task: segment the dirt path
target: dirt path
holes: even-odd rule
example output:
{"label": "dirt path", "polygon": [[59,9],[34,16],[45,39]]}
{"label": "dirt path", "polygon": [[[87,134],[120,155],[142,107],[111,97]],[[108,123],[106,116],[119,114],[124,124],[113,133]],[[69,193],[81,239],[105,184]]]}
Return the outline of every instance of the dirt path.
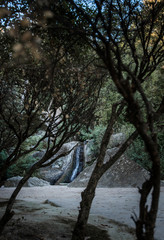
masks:
{"label": "dirt path", "polygon": [[[138,213],[139,194],[136,188],[98,188],[96,191],[96,195],[93,203],[89,220],[89,223],[107,231],[111,238],[111,239],[122,240],[130,240],[135,239],[131,232],[134,227],[134,224],[130,217],[134,212]],[[27,216],[30,208],[36,209],[36,206],[42,206],[35,213],[35,217],[39,220],[43,212],[43,204],[47,199],[46,212],[43,221],[47,216],[54,215],[57,217],[68,217],[75,221],[77,216],[81,197],[80,195],[83,189],[84,188],[70,188],[66,186],[48,186],[44,187],[23,188],[18,196],[17,200],[24,200],[27,202],[17,202],[15,206],[17,209],[17,214],[22,214],[26,212],[26,219],[29,219],[31,215]],[[162,186],[161,193],[160,202],[155,235],[157,240],[163,240],[164,238],[163,230],[164,222],[164,189]],[[0,199],[7,199],[11,194],[14,188],[0,188]],[[21,204],[24,211],[20,212]],[[70,239],[70,236],[67,238]],[[44,207],[45,210],[45,204]]]}

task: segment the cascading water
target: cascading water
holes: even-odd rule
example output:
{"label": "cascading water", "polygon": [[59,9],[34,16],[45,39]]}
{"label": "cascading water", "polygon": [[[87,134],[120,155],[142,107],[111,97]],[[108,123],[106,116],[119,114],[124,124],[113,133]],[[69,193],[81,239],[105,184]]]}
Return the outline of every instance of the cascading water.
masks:
{"label": "cascading water", "polygon": [[74,166],[70,179],[70,182],[72,182],[83,169],[83,146],[81,145],[82,146],[78,146],[75,151]]}

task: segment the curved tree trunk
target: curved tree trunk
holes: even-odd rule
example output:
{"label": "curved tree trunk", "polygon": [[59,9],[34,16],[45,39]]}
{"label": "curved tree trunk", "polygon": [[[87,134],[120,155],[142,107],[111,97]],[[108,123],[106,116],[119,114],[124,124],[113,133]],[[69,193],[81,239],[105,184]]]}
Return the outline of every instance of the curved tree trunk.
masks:
{"label": "curved tree trunk", "polygon": [[22,188],[23,186],[26,182],[31,176],[34,172],[34,171],[40,167],[41,167],[42,164],[51,157],[51,150],[45,154],[42,159],[34,164],[29,170],[26,174],[20,181],[12,194],[9,200],[4,214],[0,221],[0,235],[3,232],[4,228],[9,221],[12,217],[14,215],[14,211],[12,211],[12,208],[16,198],[18,194]]}
{"label": "curved tree trunk", "polygon": [[117,108],[118,104],[114,104],[112,107],[112,114],[102,140],[100,149],[100,153],[98,157],[96,165],[89,180],[87,187],[81,195],[82,196],[82,200],[80,204],[81,210],[80,208],[78,219],[73,232],[72,239],[73,240],[84,240],[85,236],[85,230],[88,219],[91,206],[93,199],[95,195],[95,191],[97,184],[99,180],[102,175],[100,173],[100,168],[102,167],[107,147],[110,138],[112,134],[114,124],[116,119],[120,114],[121,113],[124,106],[123,102],[117,112]]}
{"label": "curved tree trunk", "polygon": [[0,235],[3,232],[4,228],[6,225],[10,220],[13,216],[14,215],[14,211],[12,211],[12,208],[16,198],[18,194],[27,180],[30,178],[33,173],[37,168],[37,165],[33,165],[33,166],[26,175],[22,178],[12,194],[9,200],[4,214],[0,221]]}
{"label": "curved tree trunk", "polygon": [[100,177],[99,169],[98,171],[99,167],[97,163],[92,174],[88,184],[86,188],[82,193],[81,196],[82,196],[82,200],[80,204],[80,209],[78,219],[75,226],[72,237],[72,240],[84,240],[85,238],[85,231],[89,215],[91,207],[92,202],[95,195],[95,191],[99,180],[101,176]]}
{"label": "curved tree trunk", "polygon": [[44,155],[42,159],[34,164],[29,170],[23,178],[22,178],[12,194],[9,200],[4,214],[0,221],[0,234],[3,232],[4,228],[9,221],[13,216],[14,215],[14,211],[12,211],[12,208],[16,198],[18,194],[22,188],[23,186],[26,182],[31,176],[34,172],[36,170],[41,167],[49,166],[51,164],[60,158],[65,156],[71,152],[74,148],[75,146],[70,150],[66,153],[62,153],[58,155],[57,156],[57,157],[47,163],[45,162],[58,152],[61,146],[59,144],[59,149],[56,149],[54,153],[52,150],[54,149],[51,149]]}
{"label": "curved tree trunk", "polygon": [[[141,189],[139,189],[139,191],[141,195],[139,208],[140,210],[139,219],[132,217],[136,225],[136,235],[138,240],[154,240],[154,232],[156,221],[157,214],[158,210],[160,191],[160,159],[158,155],[159,154],[154,154],[153,164],[150,179],[144,182]],[[150,210],[148,210],[147,201],[147,199],[152,190],[152,198],[151,203]]]}
{"label": "curved tree trunk", "polygon": [[120,148],[109,161],[104,164],[102,163],[104,162],[99,162],[100,160],[98,157],[97,163],[91,176],[87,186],[83,193],[82,191],[81,197],[82,195],[82,200],[80,204],[80,209],[77,221],[75,225],[74,232],[73,230],[72,240],[84,240],[85,238],[85,231],[90,211],[92,202],[94,198],[97,185],[102,175],[112,166],[125,151],[130,145],[138,135],[137,131],[135,131],[124,143]]}

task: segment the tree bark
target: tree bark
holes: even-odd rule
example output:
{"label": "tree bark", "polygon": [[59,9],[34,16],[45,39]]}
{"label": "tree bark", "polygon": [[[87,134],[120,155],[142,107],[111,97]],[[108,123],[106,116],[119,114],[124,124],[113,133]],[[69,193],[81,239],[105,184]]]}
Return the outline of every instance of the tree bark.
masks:
{"label": "tree bark", "polygon": [[12,211],[12,208],[16,198],[18,194],[27,180],[29,179],[36,169],[37,169],[46,161],[51,157],[52,152],[51,150],[45,154],[42,159],[34,164],[29,170],[26,174],[20,181],[12,194],[9,200],[4,214],[0,221],[0,236],[4,229],[4,228],[8,222],[13,216],[14,215],[14,211]]}
{"label": "tree bark", "polygon": [[88,219],[91,206],[95,194],[95,190],[98,182],[100,178],[100,173],[99,169],[102,167],[108,143],[111,136],[112,135],[113,127],[115,120],[120,114],[121,113],[124,106],[124,105],[123,101],[122,103],[117,112],[117,108],[118,104],[114,104],[112,107],[112,112],[110,120],[103,137],[100,148],[100,154],[99,154],[95,168],[89,180],[87,187],[81,195],[82,196],[82,200],[80,204],[81,210],[80,208],[78,219],[73,232],[72,239],[73,240],[84,240],[85,236],[85,230]]}
{"label": "tree bark", "polygon": [[[132,217],[136,225],[136,235],[138,240],[154,240],[154,232],[156,220],[158,209],[159,200],[160,192],[160,159],[157,153],[157,151],[154,155],[152,170],[151,174],[150,179],[144,182],[141,189],[139,189],[139,191],[141,195],[139,208],[140,210],[139,219]],[[148,210],[147,199],[152,190],[152,198],[151,203],[150,210]]]}
{"label": "tree bark", "polygon": [[45,162],[56,153],[59,151],[60,147],[60,145],[58,151],[56,148],[55,152],[51,151],[54,149],[48,150],[50,151],[46,153],[40,161],[36,162],[29,170],[23,178],[22,178],[12,194],[9,200],[4,214],[0,221],[0,234],[3,232],[4,228],[6,225],[10,220],[13,216],[14,215],[14,211],[12,211],[12,208],[16,198],[21,189],[28,179],[29,179],[36,169],[47,166],[51,164],[60,158],[65,156],[69,154],[74,148],[75,146],[69,151],[66,153],[62,153],[60,154],[55,158],[51,161],[47,163]]}
{"label": "tree bark", "polygon": [[14,211],[12,211],[12,208],[16,198],[21,189],[26,181],[30,178],[33,173],[37,168],[37,165],[33,165],[33,166],[27,174],[22,178],[12,194],[9,200],[4,214],[0,221],[0,236],[3,231],[6,225],[10,220],[13,216],[14,215]]}
{"label": "tree bark", "polygon": [[75,225],[74,232],[73,230],[72,240],[84,240],[85,238],[85,231],[89,215],[91,206],[93,200],[95,195],[95,191],[98,183],[103,174],[112,166],[125,151],[127,148],[134,140],[138,135],[137,131],[135,131],[124,143],[117,152],[109,161],[104,164],[103,163],[99,163],[99,159],[98,158],[97,163],[91,176],[87,186],[83,193],[82,191],[81,197],[82,195],[82,200],[80,204],[80,209],[77,221]]}
{"label": "tree bark", "polygon": [[[83,35],[84,37],[97,53],[104,63],[111,76],[111,77],[117,88],[128,105],[127,110],[127,116],[138,132],[144,142],[150,157],[152,163],[151,176],[149,180],[144,183],[141,190],[140,213],[139,219],[135,220],[136,224],[136,231],[138,240],[154,240],[154,231],[158,207],[160,191],[160,161],[157,141],[155,140],[154,123],[153,117],[154,113],[149,99],[142,88],[141,84],[149,79],[148,78],[157,67],[163,61],[164,57],[162,46],[158,47],[163,35],[163,27],[159,17],[157,16],[161,16],[164,4],[163,2],[157,4],[146,13],[143,7],[143,13],[141,4],[141,14],[146,14],[144,18],[138,16],[138,6],[132,1],[112,1],[106,6],[106,1],[95,1],[95,5],[97,12],[96,16],[93,19],[86,10],[80,7],[72,0],[68,1],[73,5],[81,17],[85,19],[90,26],[89,37],[87,30]],[[122,55],[122,44],[130,50],[132,65],[131,63],[125,64],[125,57],[124,52]],[[159,23],[159,32],[157,40],[155,42],[151,41],[156,21]],[[112,16],[112,13],[118,17],[118,30],[117,34],[122,33],[121,38],[123,37],[123,42],[120,42],[116,36],[115,23],[115,17]],[[131,15],[135,21],[136,27],[134,34],[131,31]],[[146,205],[148,196],[150,195],[152,190],[152,197],[150,207],[150,211]],[[110,21],[108,21],[103,11],[103,7],[106,7],[106,11],[108,11]],[[137,48],[139,41],[142,45],[142,54]],[[164,99],[163,99],[159,108],[162,112],[164,108]],[[142,103],[137,99],[135,92],[140,95]],[[158,110],[155,117],[155,118],[159,116]],[[128,15],[124,17],[126,11]],[[151,31],[147,31],[146,29],[151,29]],[[98,28],[101,23],[102,27]],[[128,6],[129,11],[126,10]],[[152,60],[152,55],[154,60]]]}
{"label": "tree bark", "polygon": [[88,219],[92,202],[94,198],[95,194],[95,190],[98,182],[100,178],[99,168],[98,163],[97,163],[86,188],[82,193],[81,196],[82,196],[82,200],[80,204],[80,209],[78,219],[75,226],[72,237],[72,240],[84,240],[85,238],[85,232]]}

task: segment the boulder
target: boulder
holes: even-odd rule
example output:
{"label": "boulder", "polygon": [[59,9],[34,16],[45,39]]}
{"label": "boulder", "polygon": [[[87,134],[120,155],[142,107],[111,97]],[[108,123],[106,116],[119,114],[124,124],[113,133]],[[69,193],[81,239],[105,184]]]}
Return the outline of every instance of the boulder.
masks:
{"label": "boulder", "polygon": [[95,142],[91,139],[92,140],[88,140],[84,142],[84,158],[85,164],[87,164],[91,162],[93,158],[93,155],[92,150],[91,150],[94,143]]}
{"label": "boulder", "polygon": [[[112,149],[113,152],[113,149],[119,146],[124,142],[126,138],[124,134],[122,133],[117,133],[112,135],[108,144],[107,149]],[[94,144],[94,140],[92,139],[90,140],[85,141],[84,146],[84,152],[85,162],[86,164],[90,164],[92,161],[94,157],[93,155],[92,148]]]}
{"label": "boulder", "polygon": [[111,137],[107,148],[112,148],[117,147],[122,144],[125,140],[126,139],[125,134],[122,133],[119,133],[111,135]]}
{"label": "boulder", "polygon": [[[68,155],[57,160],[52,164],[51,165],[46,167],[39,170],[39,176],[44,180],[50,182],[50,184],[69,182],[70,175],[72,171],[73,163],[73,158],[75,149],[74,147],[80,143],[77,141],[73,141],[65,144],[61,147],[60,151],[51,158],[48,162],[56,158],[59,154],[69,152],[73,147],[74,149]],[[89,140],[84,143],[84,165],[89,164],[92,162],[93,156],[91,149],[93,145],[93,140]],[[125,137],[123,133],[120,133],[112,135],[111,140],[108,147],[110,148],[114,146],[119,146],[124,141]],[[40,158],[44,156],[45,151],[38,151],[33,154],[33,157],[41,159]]]}
{"label": "boulder", "polygon": [[73,156],[75,148],[74,147],[80,143],[76,141],[72,141],[63,145],[58,153],[53,156],[49,161],[53,160],[54,159],[59,155],[63,153],[66,153],[73,149],[69,154],[57,160],[52,164],[49,166],[39,169],[39,176],[43,179],[49,182],[52,184],[56,183],[58,180],[58,184],[59,183],[66,180],[67,176],[71,170],[72,168],[73,160]]}
{"label": "boulder", "polygon": [[28,179],[30,180],[27,181],[27,185],[26,186],[28,187],[39,186],[42,187],[40,186],[45,186],[50,185],[50,183],[42,179],[36,177],[32,177]]}
{"label": "boulder", "polygon": [[[31,179],[30,177],[24,185],[24,187],[42,186],[46,186],[50,184],[48,182],[43,180],[36,177],[31,177]],[[19,182],[23,177],[17,176],[15,177],[13,177],[6,180],[4,184],[4,187],[15,187],[17,186]]]}
{"label": "boulder", "polygon": [[15,177],[10,178],[5,181],[4,186],[7,187],[16,187],[21,179],[23,178],[19,176],[15,176]]}
{"label": "boulder", "polygon": [[[133,161],[131,160],[124,154],[115,162],[111,168],[107,170],[101,178],[98,184],[98,187],[140,187],[145,180],[149,177],[149,172],[144,169],[139,165]],[[96,162],[95,161],[92,165],[85,168],[72,183],[68,184],[69,187],[86,187],[93,170],[95,166]],[[107,150],[104,162],[110,161],[109,158],[119,149],[117,148],[113,148]]]}

